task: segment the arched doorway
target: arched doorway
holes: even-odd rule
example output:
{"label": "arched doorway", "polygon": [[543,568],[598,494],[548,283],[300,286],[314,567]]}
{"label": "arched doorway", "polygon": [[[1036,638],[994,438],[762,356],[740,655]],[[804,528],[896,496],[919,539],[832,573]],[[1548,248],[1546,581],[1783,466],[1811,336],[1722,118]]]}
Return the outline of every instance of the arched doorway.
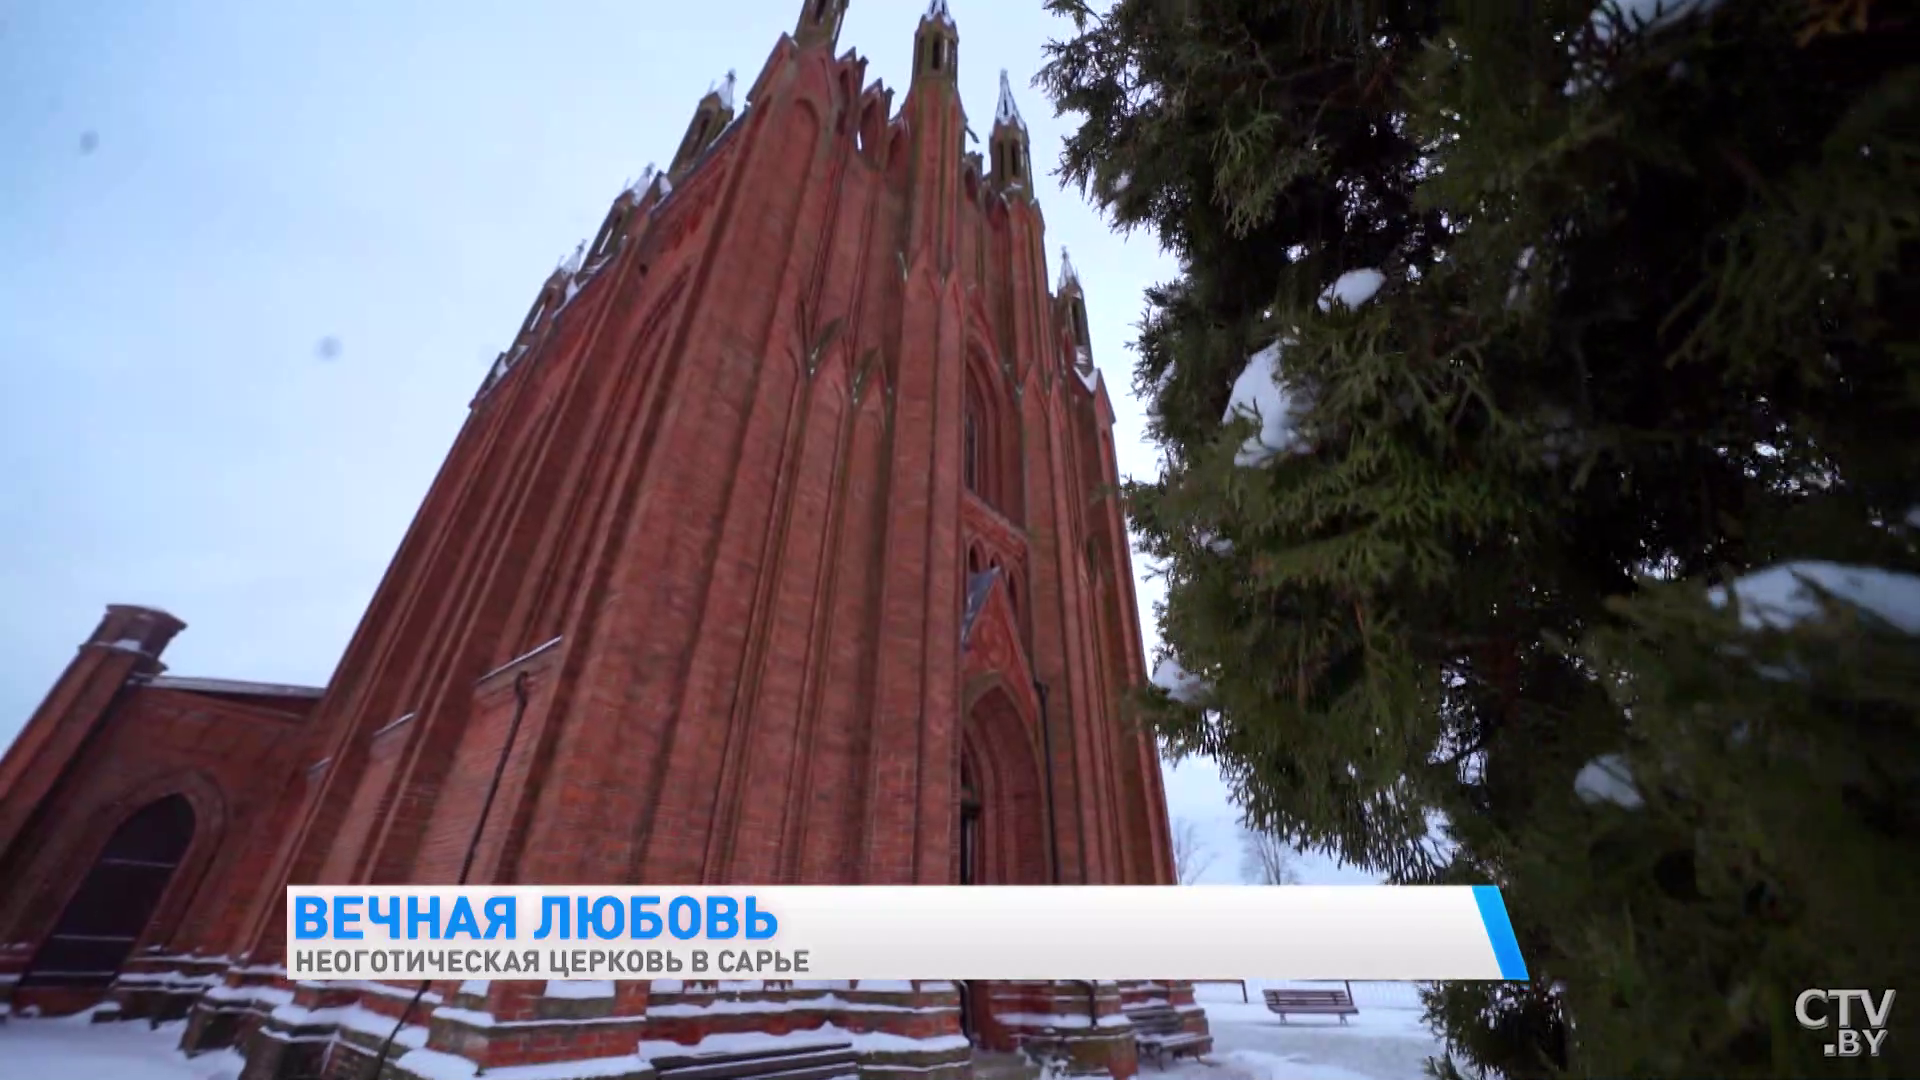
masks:
{"label": "arched doorway", "polygon": [[116,830],[70,900],[21,979],[21,986],[104,987],[111,983],[149,923],[192,840],[196,823],[193,810],[186,797],[176,794],[160,798],[137,811]]}
{"label": "arched doorway", "polygon": [[961,839],[960,864],[962,883],[1007,885],[1046,884],[1050,879],[1045,835],[1048,827],[1039,754],[1027,721],[1004,686],[996,686],[980,695],[968,711],[961,755]]}
{"label": "arched doorway", "polygon": [[[1030,725],[1004,684],[989,688],[972,703],[965,718],[959,762],[957,881],[963,885],[1045,884],[1049,879],[1049,857],[1045,837],[1050,824],[1044,799],[1040,756]],[[1006,1037],[992,1022],[987,983],[960,983],[961,1031],[977,1045],[996,1045]]]}

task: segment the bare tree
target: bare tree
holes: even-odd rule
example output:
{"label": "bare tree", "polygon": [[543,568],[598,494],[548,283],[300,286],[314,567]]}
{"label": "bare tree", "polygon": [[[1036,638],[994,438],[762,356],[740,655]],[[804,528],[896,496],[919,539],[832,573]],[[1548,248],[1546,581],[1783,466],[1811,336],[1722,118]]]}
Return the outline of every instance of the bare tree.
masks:
{"label": "bare tree", "polygon": [[1174,864],[1178,883],[1184,885],[1195,884],[1215,860],[1215,855],[1202,839],[1198,824],[1190,820],[1176,818],[1173,822],[1172,844]]}
{"label": "bare tree", "polygon": [[1295,865],[1296,851],[1279,836],[1244,827],[1241,831],[1241,877],[1245,883],[1257,885],[1284,885],[1297,884],[1300,878]]}

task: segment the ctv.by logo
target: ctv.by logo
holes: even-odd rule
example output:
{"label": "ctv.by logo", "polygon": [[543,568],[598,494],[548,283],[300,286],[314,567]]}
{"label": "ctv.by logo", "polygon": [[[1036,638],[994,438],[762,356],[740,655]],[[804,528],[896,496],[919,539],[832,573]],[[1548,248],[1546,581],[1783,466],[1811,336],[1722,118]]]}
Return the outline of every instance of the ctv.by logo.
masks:
{"label": "ctv.by logo", "polygon": [[[1807,989],[1795,1001],[1795,1016],[1801,1027],[1811,1031],[1821,1031],[1834,1026],[1834,1040],[1824,1046],[1824,1056],[1848,1058],[1861,1056],[1878,1057],[1887,1032],[1887,1022],[1895,996],[1893,989],[1882,991],[1877,1005],[1871,992],[1863,989]],[[1857,1001],[1866,1020],[1864,1029],[1854,1026],[1850,1007]],[[1830,1013],[1828,1004],[1837,1005]]]}

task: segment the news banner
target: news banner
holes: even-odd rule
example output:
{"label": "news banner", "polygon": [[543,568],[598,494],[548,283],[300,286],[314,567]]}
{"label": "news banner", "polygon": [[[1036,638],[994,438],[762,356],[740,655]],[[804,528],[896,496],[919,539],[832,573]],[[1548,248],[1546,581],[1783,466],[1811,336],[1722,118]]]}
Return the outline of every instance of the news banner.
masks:
{"label": "news banner", "polygon": [[315,886],[288,888],[289,977],[298,980],[419,979],[653,979],[661,977],[982,980],[1170,978],[1182,979],[1524,980],[1528,975],[1497,887],[824,886],[701,888]]}

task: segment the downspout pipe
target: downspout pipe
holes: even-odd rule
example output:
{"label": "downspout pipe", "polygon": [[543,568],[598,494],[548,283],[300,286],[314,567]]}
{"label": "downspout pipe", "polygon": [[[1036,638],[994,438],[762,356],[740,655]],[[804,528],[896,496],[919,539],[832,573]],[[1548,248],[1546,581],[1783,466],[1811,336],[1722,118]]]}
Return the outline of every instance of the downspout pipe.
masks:
{"label": "downspout pipe", "polygon": [[[516,675],[512,685],[515,708],[460,869],[457,885],[467,885],[495,801],[514,747],[528,702],[527,673],[523,671]],[[423,980],[384,1041],[368,1074],[369,1080],[379,1080],[397,1036],[409,1023],[431,982]]]}

